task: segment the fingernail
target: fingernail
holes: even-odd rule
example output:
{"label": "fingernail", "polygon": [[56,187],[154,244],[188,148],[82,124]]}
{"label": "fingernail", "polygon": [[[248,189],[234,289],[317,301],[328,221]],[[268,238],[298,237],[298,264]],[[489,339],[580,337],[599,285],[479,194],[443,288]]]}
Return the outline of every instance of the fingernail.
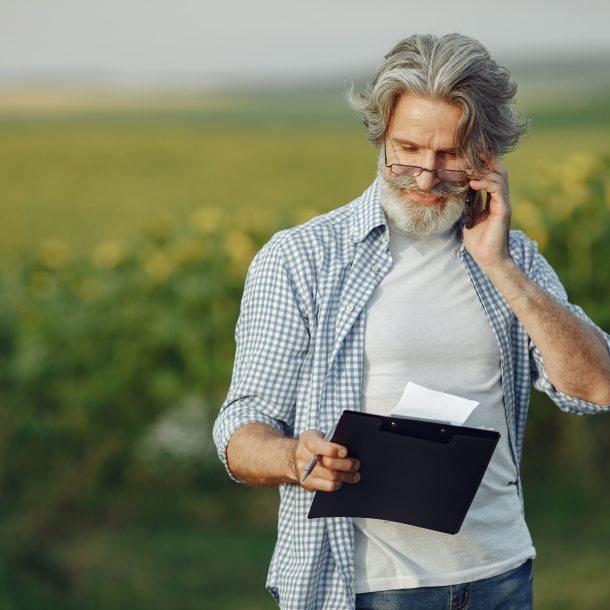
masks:
{"label": "fingernail", "polygon": [[354,482],[359,482],[361,477],[360,473],[356,473],[354,477]]}
{"label": "fingernail", "polygon": [[345,458],[347,455],[347,451],[346,449],[343,449],[339,450],[339,457],[341,458]]}

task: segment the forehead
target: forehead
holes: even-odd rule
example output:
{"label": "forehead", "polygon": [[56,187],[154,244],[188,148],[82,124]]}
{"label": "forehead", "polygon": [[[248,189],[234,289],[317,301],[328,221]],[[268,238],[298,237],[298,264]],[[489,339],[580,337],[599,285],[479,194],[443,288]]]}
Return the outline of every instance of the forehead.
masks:
{"label": "forehead", "polygon": [[416,144],[423,148],[434,150],[440,150],[454,147],[454,135],[462,113],[461,108],[442,101],[410,94],[402,94],[396,103],[388,125],[387,134],[392,139],[407,140]]}

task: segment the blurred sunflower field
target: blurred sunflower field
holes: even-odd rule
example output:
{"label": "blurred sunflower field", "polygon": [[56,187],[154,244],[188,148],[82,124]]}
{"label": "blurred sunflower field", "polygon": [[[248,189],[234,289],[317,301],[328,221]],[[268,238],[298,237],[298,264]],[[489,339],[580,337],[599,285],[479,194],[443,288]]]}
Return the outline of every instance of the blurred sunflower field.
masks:
{"label": "blurred sunflower field", "polygon": [[[3,228],[0,247],[0,610],[40,609],[165,608],[258,609],[275,607],[263,587],[273,542],[277,501],[275,490],[252,490],[229,482],[211,446],[211,426],[229,384],[234,354],[233,336],[246,269],[254,254],[277,230],[300,223],[355,198],[373,179],[376,157],[357,119],[329,94],[277,95],[234,101],[219,98],[186,107],[5,114],[0,115],[0,172]],[[534,239],[562,278],[570,296],[607,332],[610,328],[610,122],[608,97],[568,112],[533,110],[533,131],[506,161],[511,177],[513,224]],[[608,608],[610,592],[605,575],[610,529],[606,512],[610,506],[610,419],[562,415],[542,397],[534,396],[524,462],[527,510],[538,551],[537,608]]]}

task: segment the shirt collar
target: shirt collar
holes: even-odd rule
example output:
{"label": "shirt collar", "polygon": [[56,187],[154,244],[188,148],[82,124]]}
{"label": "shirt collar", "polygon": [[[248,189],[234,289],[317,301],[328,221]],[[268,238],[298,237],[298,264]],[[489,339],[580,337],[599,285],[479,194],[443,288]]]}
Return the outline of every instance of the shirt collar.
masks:
{"label": "shirt collar", "polygon": [[357,202],[354,214],[351,218],[351,229],[350,233],[354,242],[360,242],[374,229],[379,226],[387,226],[387,222],[380,202],[379,185],[378,186],[379,178],[378,176],[373,183],[368,187],[360,197]]}

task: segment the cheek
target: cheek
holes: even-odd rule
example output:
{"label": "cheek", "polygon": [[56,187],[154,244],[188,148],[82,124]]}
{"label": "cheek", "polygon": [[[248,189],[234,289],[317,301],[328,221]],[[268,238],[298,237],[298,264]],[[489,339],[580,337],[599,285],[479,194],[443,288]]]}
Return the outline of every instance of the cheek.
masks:
{"label": "cheek", "polygon": [[398,178],[398,176],[392,172],[390,168],[386,167],[383,167],[383,173],[384,177],[391,181],[392,181]]}

